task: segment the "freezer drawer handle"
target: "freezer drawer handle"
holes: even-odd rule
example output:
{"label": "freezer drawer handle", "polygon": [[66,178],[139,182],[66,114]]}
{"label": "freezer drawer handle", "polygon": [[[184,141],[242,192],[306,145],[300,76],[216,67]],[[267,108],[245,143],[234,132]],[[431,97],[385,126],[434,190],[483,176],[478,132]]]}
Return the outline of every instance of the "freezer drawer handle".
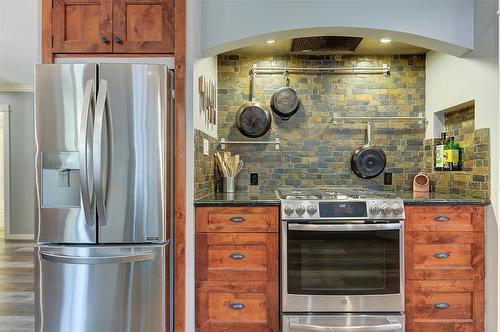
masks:
{"label": "freezer drawer handle", "polygon": [[438,217],[434,218],[435,221],[444,222],[449,221],[450,218],[446,216],[436,216]]}
{"label": "freezer drawer handle", "polygon": [[437,309],[447,309],[449,308],[449,304],[444,302],[439,302],[435,304],[434,303],[434,307]]}
{"label": "freezer drawer handle", "polygon": [[246,306],[242,303],[233,303],[229,304],[229,307],[234,310],[240,310],[245,309]]}
{"label": "freezer drawer handle", "polygon": [[235,222],[237,223],[246,221],[245,220],[245,218],[238,216],[234,216],[236,217],[232,217],[229,219],[231,222]]}
{"label": "freezer drawer handle", "polygon": [[237,260],[244,259],[246,256],[244,254],[240,253],[234,253],[229,256],[232,259]]}
{"label": "freezer drawer handle", "polygon": [[109,256],[87,257],[72,256],[55,254],[51,253],[41,253],[42,258],[46,260],[59,263],[72,264],[106,264],[125,263],[146,261],[154,259],[156,253],[150,252],[146,253],[134,254],[123,255]]}
{"label": "freezer drawer handle", "polygon": [[438,252],[433,255],[436,258],[440,259],[444,259],[449,257],[449,253],[445,252]]}
{"label": "freezer drawer handle", "polygon": [[390,324],[386,325],[366,326],[358,326],[332,327],[313,325],[291,323],[290,321],[289,326],[290,330],[306,331],[310,331],[347,332],[381,332],[398,331],[402,331],[402,324],[398,323]]}

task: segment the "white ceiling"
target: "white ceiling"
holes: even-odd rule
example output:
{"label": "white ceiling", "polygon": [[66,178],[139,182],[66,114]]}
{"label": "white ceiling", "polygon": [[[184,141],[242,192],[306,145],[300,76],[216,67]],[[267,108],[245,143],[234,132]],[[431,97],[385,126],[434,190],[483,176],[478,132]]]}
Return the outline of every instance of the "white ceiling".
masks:
{"label": "white ceiling", "polygon": [[0,0],[0,91],[3,91],[20,86],[33,85],[33,68],[34,64],[39,62],[39,49],[40,42],[38,26],[41,26],[39,16],[39,8],[40,0]]}
{"label": "white ceiling", "polygon": [[[421,54],[426,53],[429,49],[422,48],[409,44],[397,42],[392,42],[387,44],[381,43],[378,39],[368,38],[364,38],[362,40],[354,52],[336,52],[332,54]],[[289,54],[292,41],[291,39],[286,39],[284,40],[277,40],[275,43],[271,44],[262,43],[234,50],[226,53],[227,54],[259,55],[278,55]],[[311,51],[303,54],[319,54],[317,53],[326,54],[323,52],[315,52]]]}

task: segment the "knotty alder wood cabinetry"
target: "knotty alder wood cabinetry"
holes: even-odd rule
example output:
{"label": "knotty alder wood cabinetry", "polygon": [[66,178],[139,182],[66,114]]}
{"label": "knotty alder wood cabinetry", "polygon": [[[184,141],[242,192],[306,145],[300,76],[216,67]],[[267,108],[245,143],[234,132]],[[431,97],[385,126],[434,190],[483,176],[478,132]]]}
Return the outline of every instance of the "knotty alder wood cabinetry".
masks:
{"label": "knotty alder wood cabinetry", "polygon": [[279,211],[277,207],[197,207],[196,212],[196,322],[197,332],[222,332],[231,331],[260,332],[264,331],[279,332],[278,258],[279,252],[278,241]]}
{"label": "knotty alder wood cabinetry", "polygon": [[174,0],[52,0],[52,24],[53,28],[52,43],[52,53],[174,53]]}
{"label": "knotty alder wood cabinetry", "polygon": [[484,208],[480,206],[411,206],[406,208],[405,241],[406,314],[406,332],[432,331],[441,332],[484,332]]}

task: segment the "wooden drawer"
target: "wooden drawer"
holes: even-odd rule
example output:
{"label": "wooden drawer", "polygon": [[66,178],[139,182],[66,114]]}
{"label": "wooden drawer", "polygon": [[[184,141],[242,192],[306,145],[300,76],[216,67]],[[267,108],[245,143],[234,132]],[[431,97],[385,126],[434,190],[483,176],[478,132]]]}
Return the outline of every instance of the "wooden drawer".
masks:
{"label": "wooden drawer", "polygon": [[198,332],[223,332],[234,331],[257,332],[267,331],[278,332],[279,328],[278,283],[274,282],[265,283],[259,282],[221,283],[219,282],[197,282],[197,299],[196,303],[197,317],[196,323]]}
{"label": "wooden drawer", "polygon": [[483,281],[407,281],[406,286],[407,297],[406,295],[407,332],[434,331],[472,331],[476,332],[483,331],[484,294]]}
{"label": "wooden drawer", "polygon": [[408,231],[451,231],[458,232],[471,231],[484,232],[484,214],[483,207],[477,206],[410,206],[405,209],[406,217],[406,224],[405,229]]}
{"label": "wooden drawer", "polygon": [[196,264],[197,268],[196,277],[196,281],[237,281],[241,280],[256,281],[278,281],[278,233],[272,233],[200,233],[196,235]]}
{"label": "wooden drawer", "polygon": [[447,280],[464,279],[484,279],[484,233],[472,232],[406,232],[405,237],[405,270],[407,279],[443,279]]}
{"label": "wooden drawer", "polygon": [[279,209],[276,207],[200,207],[196,209],[196,232],[273,232],[278,232],[279,216]]}

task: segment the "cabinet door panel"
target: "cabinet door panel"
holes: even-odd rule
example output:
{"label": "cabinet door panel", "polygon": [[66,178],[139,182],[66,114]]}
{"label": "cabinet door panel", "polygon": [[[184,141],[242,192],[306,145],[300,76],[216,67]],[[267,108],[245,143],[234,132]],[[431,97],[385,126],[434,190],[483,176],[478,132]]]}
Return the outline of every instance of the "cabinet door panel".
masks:
{"label": "cabinet door panel", "polygon": [[468,279],[480,279],[484,278],[484,233],[476,232],[412,232],[405,232],[405,257],[406,279],[439,279],[443,280]]}
{"label": "cabinet door panel", "polygon": [[114,53],[172,53],[174,50],[174,9],[173,0],[115,0],[114,11]]}
{"label": "cabinet door panel", "polygon": [[111,19],[112,13],[112,0],[54,0],[53,25],[53,53],[108,53],[112,52],[112,45],[111,41],[112,33]]}
{"label": "cabinet door panel", "polygon": [[232,283],[210,282],[197,282],[197,288],[196,302],[197,308],[197,321],[196,323],[198,332],[225,332],[234,331],[257,332],[267,331],[268,332],[279,332],[278,282],[270,282],[266,283],[258,282],[242,282]]}

